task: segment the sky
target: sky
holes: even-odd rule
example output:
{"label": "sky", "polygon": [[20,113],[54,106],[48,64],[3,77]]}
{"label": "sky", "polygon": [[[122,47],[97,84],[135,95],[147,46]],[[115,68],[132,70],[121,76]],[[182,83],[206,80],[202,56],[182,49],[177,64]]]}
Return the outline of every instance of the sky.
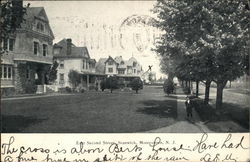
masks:
{"label": "sky", "polygon": [[99,60],[99,58],[106,58],[109,56],[115,57],[116,56],[121,56],[125,59],[129,59],[132,55],[137,59],[142,66],[144,71],[147,71],[149,65],[153,65],[152,71],[156,72],[156,77],[158,78],[163,75],[160,71],[159,60],[156,54],[151,50],[154,46],[155,38],[159,32],[159,31],[146,23],[146,26],[136,22],[131,25],[126,25],[134,20],[149,19],[152,17],[156,17],[151,10],[156,2],[154,1],[25,1],[25,4],[30,3],[30,7],[44,7],[49,20],[50,25],[55,36],[54,44],[64,38],[72,38],[72,42],[77,46],[86,46],[89,51],[90,57]]}

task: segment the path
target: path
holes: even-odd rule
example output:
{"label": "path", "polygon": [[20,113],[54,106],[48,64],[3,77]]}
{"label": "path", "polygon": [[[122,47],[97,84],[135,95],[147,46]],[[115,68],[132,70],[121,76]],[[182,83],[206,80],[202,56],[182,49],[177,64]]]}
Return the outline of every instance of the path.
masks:
{"label": "path", "polygon": [[176,96],[177,94],[177,110],[178,116],[177,118],[178,122],[172,125],[165,127],[149,131],[147,132],[150,133],[204,133],[204,132],[208,133],[212,133],[212,131],[208,129],[200,119],[196,111],[193,108],[193,118],[192,120],[188,120],[186,116],[185,104],[185,100],[186,96],[183,92],[181,88],[178,88],[177,91]]}

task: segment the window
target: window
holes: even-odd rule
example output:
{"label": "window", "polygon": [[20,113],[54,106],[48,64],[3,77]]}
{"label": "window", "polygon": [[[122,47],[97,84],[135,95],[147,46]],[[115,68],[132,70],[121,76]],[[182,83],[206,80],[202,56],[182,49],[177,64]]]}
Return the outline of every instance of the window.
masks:
{"label": "window", "polygon": [[109,60],[108,65],[113,65],[113,63],[114,62],[110,61]]}
{"label": "window", "polygon": [[1,78],[6,79],[12,79],[12,67],[13,66],[9,65],[2,64],[1,67],[1,71],[2,69],[1,74],[2,72]]}
{"label": "window", "polygon": [[119,70],[118,73],[121,74],[125,74],[124,70]]}
{"label": "window", "polygon": [[15,40],[13,39],[9,39],[9,51],[13,51],[14,49]]}
{"label": "window", "polygon": [[59,75],[59,81],[62,82],[64,81],[64,75],[65,74],[61,73]]}
{"label": "window", "polygon": [[111,73],[113,73],[113,68],[108,68],[108,72]]}
{"label": "window", "polygon": [[136,69],[134,69],[134,73],[136,73]]}
{"label": "window", "polygon": [[133,67],[134,67],[138,64],[136,62],[133,62]]}
{"label": "window", "polygon": [[124,65],[124,61],[121,61],[121,65]]}
{"label": "window", "polygon": [[7,72],[8,70],[7,75],[8,73],[8,78],[11,78],[12,76],[12,70],[11,66],[8,66]]}
{"label": "window", "polygon": [[4,66],[3,70],[4,68],[3,78],[7,78],[7,66]]}
{"label": "window", "polygon": [[60,62],[59,68],[60,66],[60,69],[64,69],[64,61],[62,59]]}
{"label": "window", "polygon": [[43,56],[47,56],[48,50],[48,48],[46,44],[43,44]]}
{"label": "window", "polygon": [[3,44],[3,48],[4,50],[8,50],[8,39],[4,39]]}
{"label": "window", "polygon": [[14,47],[15,39],[10,39],[12,38],[9,39],[5,38],[7,39],[3,39],[3,43],[2,46],[5,51],[13,51],[14,49]]}
{"label": "window", "polygon": [[34,42],[34,55],[38,55],[39,45],[39,43],[38,42]]}
{"label": "window", "polygon": [[36,27],[38,31],[42,31],[43,33],[44,29],[44,25],[40,22],[38,22]]}
{"label": "window", "polygon": [[83,60],[83,64],[82,68],[85,69],[85,60]]}

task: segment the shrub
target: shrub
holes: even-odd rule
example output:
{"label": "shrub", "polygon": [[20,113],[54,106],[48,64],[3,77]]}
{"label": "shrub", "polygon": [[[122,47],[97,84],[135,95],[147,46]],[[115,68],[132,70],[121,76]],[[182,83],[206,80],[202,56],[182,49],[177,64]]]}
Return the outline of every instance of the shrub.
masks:
{"label": "shrub", "polygon": [[172,80],[168,79],[166,80],[165,81],[163,87],[164,88],[164,92],[168,95],[172,93],[173,93],[174,89],[174,82]]}
{"label": "shrub", "polygon": [[71,93],[72,91],[72,89],[71,88],[67,86],[66,88],[65,86],[65,89],[67,93]]}
{"label": "shrub", "polygon": [[118,89],[119,88],[118,85],[118,80],[116,76],[110,76],[110,77],[106,79],[105,84],[107,89],[110,89],[111,93],[112,93],[114,89]]}
{"label": "shrub", "polygon": [[70,70],[70,71],[68,75],[69,81],[71,84],[73,88],[73,91],[81,82],[81,76],[79,72],[75,70]]}
{"label": "shrub", "polygon": [[134,78],[131,82],[132,91],[133,90],[137,91],[135,92],[138,93],[138,90],[143,88],[143,83],[140,78]]}
{"label": "shrub", "polygon": [[1,96],[13,96],[15,93],[15,88],[13,87],[9,87],[11,88],[1,88]]}
{"label": "shrub", "polygon": [[106,88],[106,80],[102,80],[100,84],[101,89],[103,92]]}

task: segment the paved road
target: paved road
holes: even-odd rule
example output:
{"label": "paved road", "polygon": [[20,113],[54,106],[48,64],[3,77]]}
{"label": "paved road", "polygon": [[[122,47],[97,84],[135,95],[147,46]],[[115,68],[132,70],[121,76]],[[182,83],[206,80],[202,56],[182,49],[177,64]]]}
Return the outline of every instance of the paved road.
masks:
{"label": "paved road", "polygon": [[209,130],[205,124],[201,121],[199,116],[195,110],[193,110],[193,117],[191,120],[186,117],[185,103],[185,99],[186,95],[184,94],[183,93],[181,89],[179,89],[181,88],[177,89],[177,95],[176,93],[177,99],[177,111],[178,115],[177,120],[179,121],[170,126],[165,127],[158,129],[149,131],[147,132],[154,133],[206,133],[210,133],[214,131]]}

